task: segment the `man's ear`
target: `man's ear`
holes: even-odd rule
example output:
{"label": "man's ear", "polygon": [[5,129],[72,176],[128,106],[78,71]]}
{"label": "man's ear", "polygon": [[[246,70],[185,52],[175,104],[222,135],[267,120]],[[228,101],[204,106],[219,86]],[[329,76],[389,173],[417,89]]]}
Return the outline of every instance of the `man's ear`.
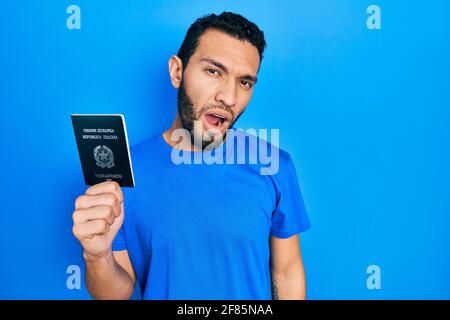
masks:
{"label": "man's ear", "polygon": [[177,56],[176,55],[172,55],[169,60],[168,63],[169,69],[169,73],[172,84],[175,88],[179,88],[181,84],[182,75],[183,71],[183,67],[181,59]]}

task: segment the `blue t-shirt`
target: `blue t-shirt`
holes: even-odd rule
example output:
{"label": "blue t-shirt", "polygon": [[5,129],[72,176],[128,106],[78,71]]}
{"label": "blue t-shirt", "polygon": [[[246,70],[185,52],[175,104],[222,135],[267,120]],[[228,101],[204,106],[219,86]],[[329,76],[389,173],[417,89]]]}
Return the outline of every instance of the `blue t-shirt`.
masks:
{"label": "blue t-shirt", "polygon": [[[143,299],[271,299],[270,249],[269,242],[270,235],[285,239],[310,228],[310,221],[306,212],[293,162],[289,154],[279,148],[279,168],[276,174],[261,174],[262,161],[257,163],[231,164],[225,161],[221,164],[195,163],[194,158],[203,152],[178,151],[167,144],[160,133],[130,148],[136,188],[123,188],[125,212],[124,223],[113,243],[113,251],[127,250],[139,283]],[[224,159],[232,154],[236,162],[236,145],[230,147],[230,137],[222,145]],[[178,164],[173,159],[172,150],[191,157],[191,164],[184,163]],[[246,156],[256,152],[258,147],[245,148]],[[239,135],[248,136],[246,132],[238,130]]]}

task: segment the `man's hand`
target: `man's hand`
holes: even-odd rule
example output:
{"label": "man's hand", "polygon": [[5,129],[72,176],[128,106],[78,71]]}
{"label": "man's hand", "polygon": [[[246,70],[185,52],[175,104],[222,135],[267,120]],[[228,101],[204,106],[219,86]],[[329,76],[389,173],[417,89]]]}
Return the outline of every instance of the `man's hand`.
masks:
{"label": "man's hand", "polygon": [[92,186],[86,190],[85,194],[78,197],[75,202],[75,210],[73,213],[73,233],[80,242],[84,250],[83,254],[85,259],[97,260],[107,256],[112,252],[112,243],[124,220],[124,208],[123,204],[124,198],[121,188],[117,182],[111,181],[107,181]]}

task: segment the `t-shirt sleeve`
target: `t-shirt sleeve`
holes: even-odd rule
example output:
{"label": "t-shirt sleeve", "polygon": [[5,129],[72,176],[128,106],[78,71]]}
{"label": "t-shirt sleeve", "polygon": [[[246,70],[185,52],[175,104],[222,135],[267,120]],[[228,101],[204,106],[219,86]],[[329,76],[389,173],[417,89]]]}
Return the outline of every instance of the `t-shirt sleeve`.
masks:
{"label": "t-shirt sleeve", "polygon": [[122,224],[122,226],[119,230],[115,238],[112,243],[112,250],[115,251],[127,250],[124,233],[124,227]]}
{"label": "t-shirt sleeve", "polygon": [[115,251],[127,250],[126,239],[125,235],[126,231],[125,232],[127,221],[127,215],[130,214],[130,201],[128,193],[128,189],[124,188],[122,190],[124,194],[124,221],[115,238],[112,243],[112,250]]}
{"label": "t-shirt sleeve", "polygon": [[287,160],[283,164],[280,160],[280,167],[276,177],[277,195],[276,207],[272,215],[271,222],[271,235],[281,238],[287,238],[299,233],[303,232],[309,229],[311,225],[310,221],[303,199],[294,164],[290,156],[287,154]]}

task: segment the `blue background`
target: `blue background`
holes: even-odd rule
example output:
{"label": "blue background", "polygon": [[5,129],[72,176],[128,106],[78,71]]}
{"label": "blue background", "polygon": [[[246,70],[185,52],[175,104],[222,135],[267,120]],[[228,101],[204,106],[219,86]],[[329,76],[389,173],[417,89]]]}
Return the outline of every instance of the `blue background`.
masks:
{"label": "blue background", "polygon": [[[176,92],[170,85],[166,61],[179,47],[190,24],[200,15],[227,10],[240,13],[259,25],[265,33],[268,46],[252,101],[237,125],[242,128],[280,128],[280,146],[289,151],[294,158],[307,208],[313,224],[312,229],[300,237],[307,274],[308,299],[450,299],[450,152],[449,148],[450,128],[450,24],[448,18],[450,4],[447,0],[421,1],[341,0],[277,1],[116,1],[10,1],[0,1],[0,74],[2,198],[0,221],[0,299],[78,299],[89,298],[83,282],[80,290],[69,290],[66,286],[68,265],[84,267],[79,244],[72,235],[72,212],[75,199],[85,188],[70,119],[70,113],[123,113],[126,117],[130,142],[134,144],[169,126],[175,114]],[[382,30],[368,30],[366,8],[371,4],[380,5]],[[81,7],[81,30],[68,30],[66,9],[71,3]],[[373,263],[381,268],[381,290],[368,290],[366,268]]]}

